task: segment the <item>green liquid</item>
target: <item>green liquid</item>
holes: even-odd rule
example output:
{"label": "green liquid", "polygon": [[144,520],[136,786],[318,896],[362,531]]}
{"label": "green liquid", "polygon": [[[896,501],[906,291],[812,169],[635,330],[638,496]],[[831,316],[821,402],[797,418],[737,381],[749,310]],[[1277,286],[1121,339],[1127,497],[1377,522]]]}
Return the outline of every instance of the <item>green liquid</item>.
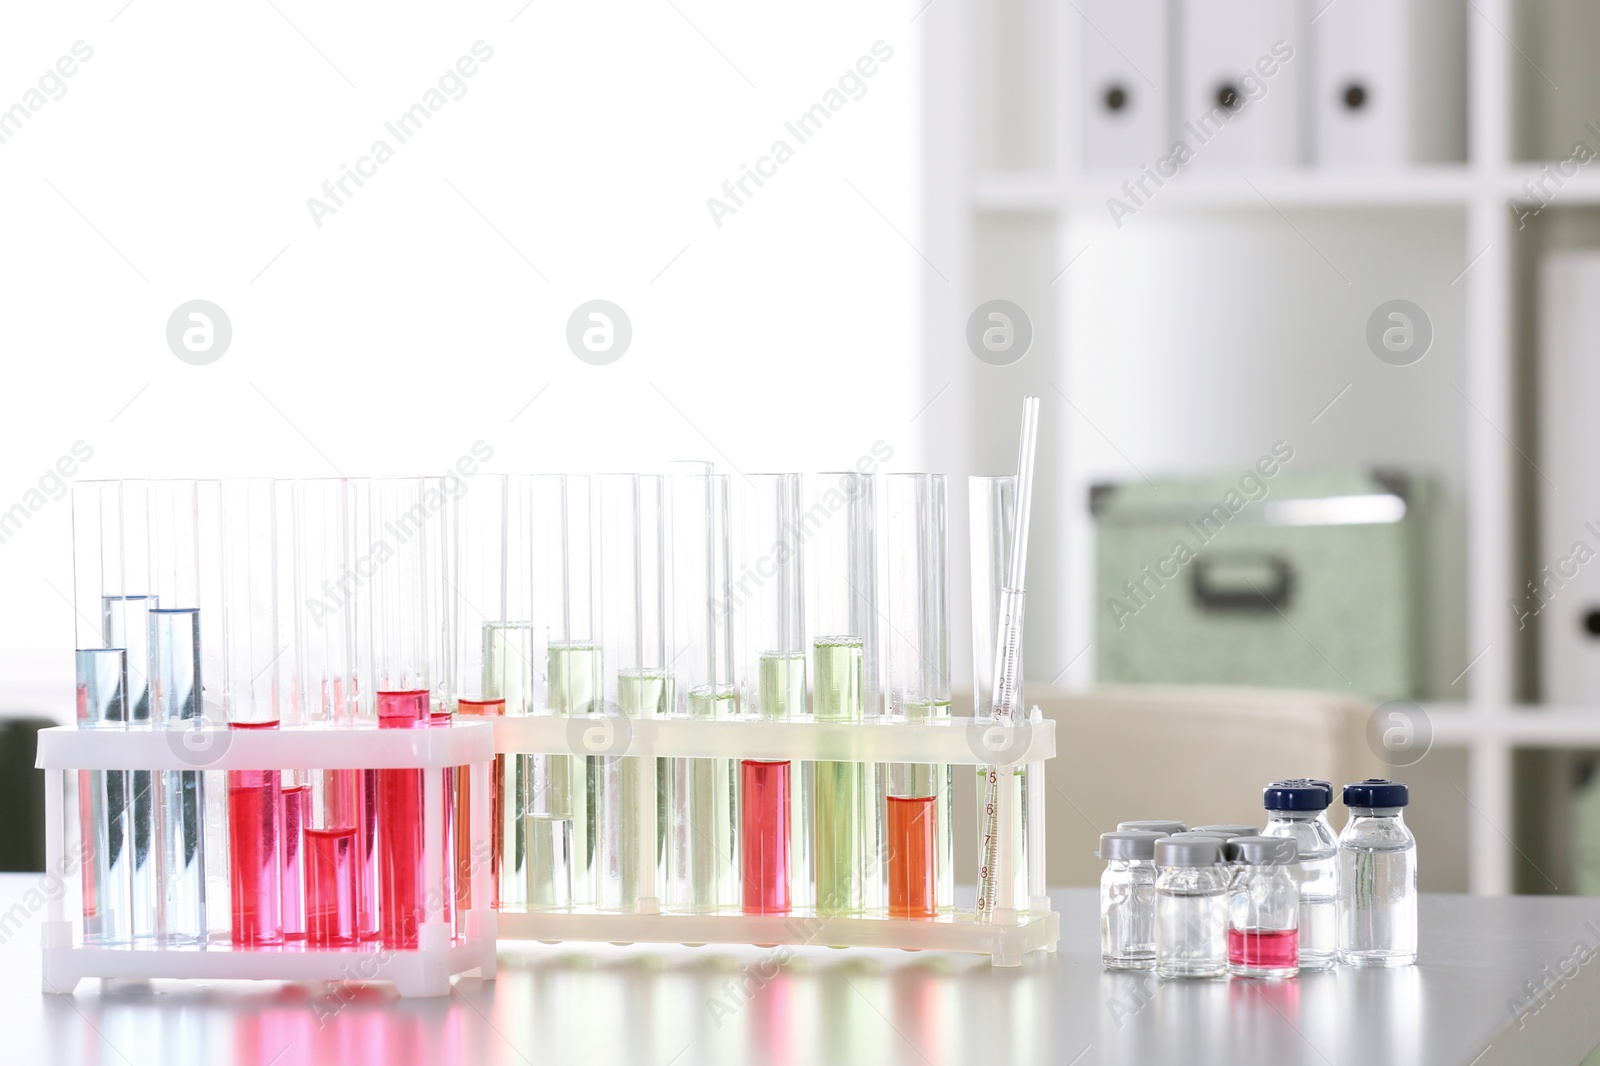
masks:
{"label": "green liquid", "polygon": [[813,715],[819,721],[860,722],[863,714],[863,639],[855,636],[819,636],[814,645]]}
{"label": "green liquid", "polygon": [[[560,796],[568,797],[565,810],[572,820],[570,859],[570,894],[573,905],[587,905],[596,902],[595,860],[598,833],[595,799],[601,764],[597,757],[573,756],[550,756],[546,781],[535,774],[530,787],[538,794],[528,803],[528,810],[561,813]],[[547,698],[550,714],[566,716],[587,714],[597,703],[602,686],[602,653],[598,644],[586,641],[553,641],[549,642],[546,675],[548,682]],[[531,866],[529,879],[547,876]]]}
{"label": "green liquid", "polygon": [[532,711],[536,657],[534,651],[535,632],[532,623],[486,623],[483,633],[483,655],[484,667],[483,690],[487,697],[505,700],[504,714],[510,716],[524,716]]}
{"label": "green liquid", "polygon": [[[664,794],[662,808],[669,818],[666,878],[668,907],[678,911],[706,913],[734,907],[739,903],[738,886],[735,761],[730,759],[676,759],[660,761]],[[702,719],[731,718],[737,715],[737,695],[731,686],[698,686],[688,693],[688,716]]]}
{"label": "green liquid", "polygon": [[[665,760],[656,760],[654,785],[649,784],[642,760],[632,756],[602,757],[597,795],[600,823],[597,857],[600,879],[600,906],[611,908],[631,908],[640,897],[660,897],[659,880],[646,881],[647,872],[640,868],[638,845],[640,833],[655,833],[658,878],[666,836]],[[658,668],[619,671],[617,681],[619,712],[627,719],[665,717],[674,706],[674,681],[670,674]],[[647,823],[640,820],[647,788],[650,792],[648,807],[656,813]]]}
{"label": "green liquid", "polygon": [[[867,766],[858,763],[819,762],[813,767],[814,847],[815,909],[820,915],[852,915],[862,911],[865,861]],[[863,714],[863,640],[859,636],[822,636],[814,642],[813,714],[818,721],[860,722]]]}
{"label": "green liquid", "polygon": [[573,821],[571,817],[562,817],[546,814],[527,814],[525,831],[530,859],[527,892],[529,906],[536,908],[563,908],[570,905],[572,839]]}
{"label": "green liquid", "polygon": [[[499,890],[500,905],[513,908],[526,905],[533,872],[528,863],[528,845],[525,827],[529,792],[534,776],[534,755],[501,755],[495,759],[496,784],[502,799],[500,824],[493,829],[501,835],[502,851]],[[522,716],[530,713],[534,671],[534,629],[531,623],[488,623],[483,626],[483,667],[482,690],[486,698],[506,701],[502,714]]]}
{"label": "green liquid", "polygon": [[782,720],[804,716],[806,708],[806,653],[764,652],[759,655],[758,670],[759,714],[765,719]]}
{"label": "green liquid", "polygon": [[[805,651],[790,652],[768,651],[758,656],[758,684],[759,714],[763,719],[782,720],[804,718],[807,712],[806,699],[808,655]],[[803,910],[811,906],[814,898],[811,841],[813,784],[808,762],[792,767],[790,806],[790,895],[792,908]]]}

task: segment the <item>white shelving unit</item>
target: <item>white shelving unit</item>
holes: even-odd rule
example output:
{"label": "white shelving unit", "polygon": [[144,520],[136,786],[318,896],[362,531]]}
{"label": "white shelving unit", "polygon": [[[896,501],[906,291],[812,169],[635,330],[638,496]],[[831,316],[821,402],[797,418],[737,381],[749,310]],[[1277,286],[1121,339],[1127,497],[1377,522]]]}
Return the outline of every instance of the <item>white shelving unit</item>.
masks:
{"label": "white shelving unit", "polygon": [[[1520,749],[1600,748],[1600,712],[1528,704],[1527,656],[1506,605],[1522,588],[1530,539],[1525,489],[1538,478],[1519,451],[1532,451],[1519,386],[1518,360],[1532,355],[1518,325],[1527,308],[1512,267],[1530,247],[1512,208],[1542,165],[1518,157],[1512,119],[1529,111],[1528,5],[1510,0],[1478,0],[1467,6],[1468,157],[1460,163],[1346,173],[1306,167],[1240,174],[1180,172],[1128,223],[1127,236],[1106,226],[1106,199],[1132,174],[1088,173],[1080,166],[1076,61],[1088,26],[1077,5],[1031,0],[939,0],[917,17],[925,45],[925,252],[941,276],[924,273],[925,396],[947,388],[957,399],[922,424],[932,466],[959,474],[1003,472],[1015,398],[1034,391],[1046,398],[1040,477],[1055,478],[1035,508],[1036,565],[1029,577],[1029,679],[1082,687],[1093,683],[1092,534],[1084,494],[1096,479],[1250,463],[1249,440],[1303,433],[1309,462],[1387,463],[1441,472],[1444,533],[1433,544],[1428,698],[1436,745],[1466,749],[1468,882],[1475,893],[1512,891],[1513,754]],[[1365,350],[1355,309],[1406,296],[1410,277],[1451,265],[1436,281],[1435,382],[1412,426],[1394,429],[1394,408],[1352,406],[1321,426],[1305,421],[1349,379],[1375,397],[1392,381]],[[1180,234],[1198,220],[1237,230],[1264,250],[1256,261],[1219,259],[1214,268],[1240,277],[1239,300],[1195,297],[1151,250],[1161,226]],[[1034,320],[1035,349],[1013,367],[982,365],[965,348],[966,318],[981,301],[1014,299]],[[1190,420],[1158,381],[1167,371],[1196,394],[1204,373],[1182,363],[1226,347],[1231,328],[1244,355],[1217,367],[1223,401]],[[1249,321],[1264,314],[1332,336],[1272,346]],[[1600,173],[1584,171],[1560,188],[1556,210],[1600,204]],[[1125,359],[1126,373],[1156,398],[1143,415],[1128,401],[1101,406]],[[1136,338],[1120,349],[1104,318],[1118,312]],[[1286,372],[1273,365],[1291,347],[1316,355]],[[1199,323],[1186,336],[1164,323],[1181,313]],[[1392,224],[1399,236],[1388,248],[1376,237]]]}

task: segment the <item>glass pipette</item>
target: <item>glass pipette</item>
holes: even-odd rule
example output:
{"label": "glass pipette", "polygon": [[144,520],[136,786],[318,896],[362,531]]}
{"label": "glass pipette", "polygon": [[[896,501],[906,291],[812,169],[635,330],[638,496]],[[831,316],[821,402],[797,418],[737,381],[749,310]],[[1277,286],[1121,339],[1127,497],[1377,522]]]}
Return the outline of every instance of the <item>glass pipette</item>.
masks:
{"label": "glass pipette", "polygon": [[[1037,441],[1039,397],[1025,396],[1018,455],[1012,553],[1006,586],[1002,591],[999,629],[997,636],[995,681],[991,716],[994,720],[1009,727],[1016,719],[1016,703],[1024,608],[1024,583],[1033,478]],[[985,798],[980,877],[977,905],[981,918],[992,922],[998,904],[996,866],[999,855],[1001,815],[1000,767],[988,765],[984,777]],[[1015,861],[1016,842],[1012,840],[1007,866]],[[1013,883],[1008,873],[1006,885]]]}

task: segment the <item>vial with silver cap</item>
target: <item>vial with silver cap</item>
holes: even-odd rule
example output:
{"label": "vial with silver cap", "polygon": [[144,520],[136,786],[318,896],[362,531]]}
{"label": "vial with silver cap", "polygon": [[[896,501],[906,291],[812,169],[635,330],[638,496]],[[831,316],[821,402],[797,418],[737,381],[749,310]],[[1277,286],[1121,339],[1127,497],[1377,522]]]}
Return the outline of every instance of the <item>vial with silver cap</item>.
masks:
{"label": "vial with silver cap", "polygon": [[1225,845],[1225,855],[1238,866],[1228,901],[1228,969],[1231,975],[1253,978],[1288,978],[1298,974],[1299,892],[1294,873],[1298,850],[1293,840],[1286,837],[1247,836],[1232,839]]}
{"label": "vial with silver cap", "polygon": [[1417,863],[1415,838],[1404,822],[1403,810],[1410,800],[1407,785],[1380,779],[1370,779],[1344,786],[1343,801],[1351,815],[1339,838],[1337,865],[1337,901],[1339,961],[1356,966],[1389,967],[1414,964],[1417,951]]}
{"label": "vial with silver cap", "polygon": [[1117,831],[1101,834],[1098,856],[1108,861],[1101,878],[1100,901],[1102,956],[1105,968],[1112,969],[1149,970],[1155,964],[1155,844],[1166,835],[1149,831]]}
{"label": "vial with silver cap", "polygon": [[1227,823],[1195,826],[1188,832],[1203,833],[1220,837],[1224,839],[1232,839],[1236,837],[1259,835],[1260,830],[1254,826],[1241,824]]}
{"label": "vial with silver cap", "polygon": [[1163,978],[1206,978],[1223,976],[1227,970],[1227,912],[1230,877],[1227,869],[1220,864],[1224,842],[1214,837],[1196,835],[1158,839],[1155,845],[1155,862],[1159,870],[1156,886],[1156,974]]}
{"label": "vial with silver cap", "polygon": [[1136,820],[1119,822],[1116,827],[1117,831],[1147,831],[1170,835],[1186,831],[1186,823],[1177,820],[1151,819],[1149,820]]}

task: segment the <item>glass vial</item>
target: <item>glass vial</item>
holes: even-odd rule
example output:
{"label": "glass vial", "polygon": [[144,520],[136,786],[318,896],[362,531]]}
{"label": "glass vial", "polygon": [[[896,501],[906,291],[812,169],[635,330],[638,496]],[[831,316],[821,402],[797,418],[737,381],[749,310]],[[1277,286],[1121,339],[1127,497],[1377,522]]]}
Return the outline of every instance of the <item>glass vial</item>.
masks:
{"label": "glass vial", "polygon": [[1229,823],[1231,824],[1216,824],[1196,826],[1187,831],[1193,833],[1201,833],[1218,837],[1225,840],[1230,840],[1238,837],[1255,836],[1260,834],[1260,829],[1254,826]]}
{"label": "glass vial", "polygon": [[1120,822],[1117,826],[1117,831],[1145,831],[1168,835],[1172,835],[1186,831],[1186,825],[1182,821],[1154,819],[1156,820],[1136,820]]}
{"label": "glass vial", "polygon": [[1164,838],[1155,843],[1155,862],[1159,870],[1156,885],[1156,974],[1163,978],[1213,978],[1227,973],[1228,871],[1221,863],[1223,842],[1214,837],[1194,836],[1182,839]]}
{"label": "glass vial", "polygon": [[1410,796],[1406,785],[1379,779],[1372,779],[1344,786],[1343,799],[1350,817],[1339,837],[1337,891],[1339,961],[1350,965],[1382,967],[1414,964],[1417,952],[1417,875],[1416,842],[1402,815]]}
{"label": "glass vial", "polygon": [[1155,844],[1166,835],[1160,832],[1133,830],[1119,830],[1101,835],[1098,855],[1108,863],[1100,881],[1100,905],[1102,960],[1107,969],[1130,970],[1149,970],[1155,966],[1156,881]]}
{"label": "glass vial", "polygon": [[1226,857],[1237,866],[1232,881],[1228,905],[1228,969],[1232,975],[1253,978],[1285,978],[1297,975],[1299,967],[1299,893],[1294,872],[1299,852],[1293,840],[1285,837],[1248,836],[1231,839],[1224,848]]}
{"label": "glass vial", "polygon": [[1337,839],[1327,820],[1326,810],[1333,800],[1329,783],[1302,778],[1274,782],[1264,789],[1264,803],[1269,820],[1261,835],[1294,839],[1299,853],[1299,965],[1301,970],[1324,970],[1333,966],[1337,958],[1336,891],[1336,865]]}

